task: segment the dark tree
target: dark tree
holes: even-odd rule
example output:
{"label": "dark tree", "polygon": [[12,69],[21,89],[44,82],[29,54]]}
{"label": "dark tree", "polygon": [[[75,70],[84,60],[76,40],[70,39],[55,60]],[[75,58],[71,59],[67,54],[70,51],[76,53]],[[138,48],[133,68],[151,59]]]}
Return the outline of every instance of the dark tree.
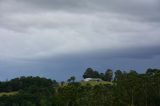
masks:
{"label": "dark tree", "polygon": [[91,68],[87,68],[85,72],[84,73],[83,78],[100,78],[99,72],[97,71],[95,71]]}
{"label": "dark tree", "polygon": [[91,68],[87,68],[85,72],[84,73],[83,78],[92,78],[93,73],[93,69]]}
{"label": "dark tree", "polygon": [[71,76],[70,78],[72,82],[75,82],[76,79],[75,76]]}
{"label": "dark tree", "polygon": [[104,76],[104,80],[107,81],[111,82],[112,81],[113,71],[111,69],[107,69]]}

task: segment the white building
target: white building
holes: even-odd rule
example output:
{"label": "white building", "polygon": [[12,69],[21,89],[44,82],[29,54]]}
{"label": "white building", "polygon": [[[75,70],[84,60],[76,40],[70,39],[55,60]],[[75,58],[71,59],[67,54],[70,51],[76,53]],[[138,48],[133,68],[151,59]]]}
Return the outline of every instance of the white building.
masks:
{"label": "white building", "polygon": [[88,82],[89,81],[94,81],[99,82],[103,80],[99,78],[86,78],[82,81]]}

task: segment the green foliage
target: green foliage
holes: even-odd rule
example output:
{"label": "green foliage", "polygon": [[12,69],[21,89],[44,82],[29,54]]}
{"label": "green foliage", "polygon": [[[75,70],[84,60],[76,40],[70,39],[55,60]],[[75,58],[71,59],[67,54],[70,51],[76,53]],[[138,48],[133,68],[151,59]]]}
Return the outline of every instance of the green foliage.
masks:
{"label": "green foliage", "polygon": [[[0,99],[0,106],[160,106],[160,70],[158,69],[149,69],[143,74],[138,74],[136,71],[132,70],[128,72],[123,71],[119,70],[115,71],[114,80],[111,82],[104,81],[100,82],[77,82],[73,81],[75,80],[74,76],[70,77],[71,83],[64,84],[64,81],[59,87],[56,82],[48,79],[36,77],[23,77],[4,82],[1,82],[0,87],[2,91],[7,87],[7,91],[11,91],[13,92],[6,92],[0,93],[1,94]],[[108,70],[104,73],[106,74],[99,74],[104,76],[102,77],[104,78],[110,78],[113,74],[112,70]],[[13,89],[13,83],[18,85]],[[15,93],[12,90],[15,90],[15,88],[18,89]]]}
{"label": "green foliage", "polygon": [[101,78],[102,80],[111,82],[112,80],[113,75],[113,71],[110,69],[106,70],[106,72],[104,73],[100,73],[97,71],[95,71],[91,68],[87,68],[83,75],[83,78]]}
{"label": "green foliage", "polygon": [[98,78],[99,77],[99,73],[96,71],[95,71],[91,68],[87,68],[83,76],[83,78]]}
{"label": "green foliage", "polygon": [[75,78],[76,80],[75,76],[71,76],[67,81],[68,83],[73,82],[71,83],[75,82]]}
{"label": "green foliage", "polygon": [[25,89],[31,86],[36,86],[40,87],[49,86],[56,85],[56,82],[49,79],[37,77],[33,77],[31,76],[27,77],[21,76],[23,77],[13,79],[9,81],[4,82],[0,82],[0,92],[6,92],[17,91],[23,89]]}
{"label": "green foliage", "polygon": [[112,81],[113,71],[110,69],[106,70],[106,71],[104,75],[104,79],[103,80],[111,82]]}
{"label": "green foliage", "polygon": [[[16,78],[9,81],[3,82],[1,82],[0,87],[1,92],[0,95],[0,106],[53,106],[54,102],[53,100],[53,96],[55,92],[55,87],[57,86],[57,82],[49,79],[37,77],[19,77],[21,78]],[[17,92],[12,92],[15,91]],[[5,88],[7,89],[4,89]],[[5,91],[7,92],[4,92]]]}
{"label": "green foliage", "polygon": [[[111,96],[109,91],[111,90],[111,85],[104,85],[106,84],[101,85],[101,84],[94,86],[88,85],[90,84],[84,85],[79,84],[81,83],[71,83],[66,86],[60,87],[59,87],[56,98],[58,99],[56,100],[61,100],[56,104],[59,106],[59,105],[64,106],[106,106],[106,104],[109,104],[108,101]],[[109,95],[110,97],[108,97]]]}

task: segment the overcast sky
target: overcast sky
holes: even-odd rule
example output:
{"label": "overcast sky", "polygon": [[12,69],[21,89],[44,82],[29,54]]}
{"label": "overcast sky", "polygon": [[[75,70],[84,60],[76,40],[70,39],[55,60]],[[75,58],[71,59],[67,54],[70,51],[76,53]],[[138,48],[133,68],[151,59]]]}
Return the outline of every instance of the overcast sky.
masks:
{"label": "overcast sky", "polygon": [[37,75],[59,80],[66,80],[69,76],[74,75],[79,79],[81,78],[82,74],[87,67],[92,67],[97,70],[103,72],[108,68],[115,69],[128,70],[134,69],[139,72],[143,72],[148,68],[160,68],[160,13],[159,15],[160,7],[160,0],[0,0],[0,80],[8,79],[23,75]]}

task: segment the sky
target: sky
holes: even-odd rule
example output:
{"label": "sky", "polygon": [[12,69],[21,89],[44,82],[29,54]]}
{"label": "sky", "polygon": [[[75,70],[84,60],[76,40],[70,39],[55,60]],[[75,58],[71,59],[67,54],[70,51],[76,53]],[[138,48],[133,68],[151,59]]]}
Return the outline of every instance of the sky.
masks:
{"label": "sky", "polygon": [[127,71],[132,70],[136,70],[140,73],[144,73],[147,68],[160,68],[160,16],[159,12],[160,8],[160,0],[0,0],[0,80],[5,80],[21,76],[40,76],[55,79],[59,81],[66,80],[72,75],[76,76],[78,80],[82,79],[82,75],[86,68],[90,67],[103,73],[106,69],[120,70]]}

